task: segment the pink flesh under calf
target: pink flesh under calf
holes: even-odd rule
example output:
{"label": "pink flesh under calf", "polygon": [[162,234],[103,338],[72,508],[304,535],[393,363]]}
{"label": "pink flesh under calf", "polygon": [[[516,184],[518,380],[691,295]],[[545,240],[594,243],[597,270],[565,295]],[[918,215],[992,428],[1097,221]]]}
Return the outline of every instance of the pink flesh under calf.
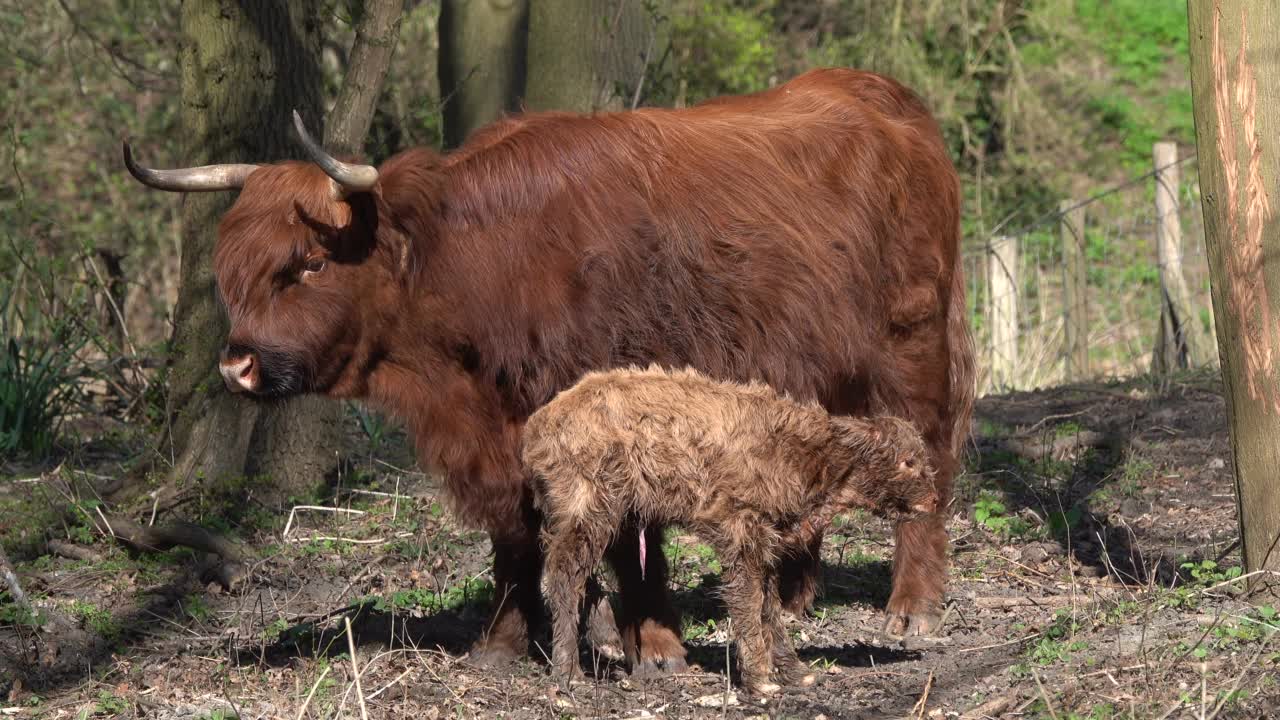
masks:
{"label": "pink flesh under calf", "polygon": [[643,582],[645,575],[645,571],[647,551],[646,542],[645,529],[642,525],[639,530],[639,554],[641,577]]}

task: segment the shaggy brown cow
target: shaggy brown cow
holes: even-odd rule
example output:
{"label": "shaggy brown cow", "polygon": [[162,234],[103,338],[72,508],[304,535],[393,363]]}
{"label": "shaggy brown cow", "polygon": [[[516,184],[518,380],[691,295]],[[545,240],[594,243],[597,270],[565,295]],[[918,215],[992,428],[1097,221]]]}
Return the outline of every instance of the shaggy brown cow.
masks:
{"label": "shaggy brown cow", "polygon": [[[444,468],[448,493],[461,517],[488,529],[495,551],[496,616],[474,656],[497,660],[528,651],[529,632],[541,619],[539,521],[517,454],[521,425],[531,413],[588,371],[637,364],[689,365],[719,380],[757,379],[841,415],[886,412],[911,419],[924,435],[945,503],[972,411],[974,369],[960,267],[958,180],[935,122],[917,96],[890,79],[863,71],[814,70],[765,92],[713,100],[690,108],[591,114],[541,113],[506,118],[474,134],[462,148],[443,156],[423,147],[404,151],[377,168],[337,162],[299,129],[311,161],[158,171],[125,162],[136,178],[153,187],[172,190],[242,189],[220,225],[213,267],[231,325],[220,368],[230,388],[269,398],[304,392],[370,400],[406,422],[423,464]],[[663,554],[649,552],[643,576],[636,567],[637,539],[621,537],[608,554],[619,576],[623,640],[633,671],[683,666],[678,620],[668,601]],[[947,539],[943,513],[898,523],[888,628],[896,632],[926,632],[937,624],[943,596]],[[817,533],[809,550],[784,567],[783,599],[794,612],[808,605],[815,590]],[[652,526],[647,541],[656,548],[661,528]]]}
{"label": "shaggy brown cow", "polygon": [[924,441],[909,422],[889,416],[863,419],[828,415],[817,403],[797,403],[762,384],[717,382],[689,369],[671,372],[653,366],[646,370],[618,370],[588,375],[530,416],[524,428],[522,458],[533,479],[536,506],[545,513],[546,564],[543,583],[553,617],[553,668],[565,682],[581,673],[578,661],[578,609],[584,597],[588,577],[621,532],[636,535],[647,525],[680,523],[716,549],[724,569],[723,597],[729,610],[744,684],[751,692],[770,694],[781,688],[769,680],[773,670],[781,682],[811,684],[783,626],[777,584],[777,558],[786,551],[800,552],[809,526],[827,524],[837,513],[858,507],[884,515],[934,512],[937,495]]}

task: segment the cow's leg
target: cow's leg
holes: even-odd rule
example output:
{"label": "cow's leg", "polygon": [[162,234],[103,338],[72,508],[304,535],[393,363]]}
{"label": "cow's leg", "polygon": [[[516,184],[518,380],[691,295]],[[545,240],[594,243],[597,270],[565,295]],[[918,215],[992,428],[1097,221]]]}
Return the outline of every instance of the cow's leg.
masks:
{"label": "cow's leg", "polygon": [[921,518],[898,522],[895,528],[895,546],[893,566],[893,590],[886,609],[885,633],[891,637],[917,636],[928,635],[938,630],[941,624],[947,573],[948,536],[945,524],[951,498],[955,466],[954,461],[942,441],[930,442],[930,461],[935,469],[939,511]]}
{"label": "cow's leg", "polygon": [[650,526],[645,529],[646,559],[643,576],[640,567],[639,533],[634,525],[627,525],[607,551],[608,560],[618,579],[621,610],[618,625],[625,653],[633,675],[640,676],[687,670],[686,651],[680,639],[678,613],[672,605],[666,588],[668,569],[662,549],[663,528]]}
{"label": "cow's leg", "polygon": [[494,564],[495,594],[493,615],[485,632],[470,653],[471,660],[480,664],[495,665],[513,661],[527,654],[529,650],[528,640],[541,626],[544,619],[544,610],[540,589],[543,558],[537,535],[537,525],[525,522],[521,533],[503,533],[502,537],[491,536],[495,555]]}

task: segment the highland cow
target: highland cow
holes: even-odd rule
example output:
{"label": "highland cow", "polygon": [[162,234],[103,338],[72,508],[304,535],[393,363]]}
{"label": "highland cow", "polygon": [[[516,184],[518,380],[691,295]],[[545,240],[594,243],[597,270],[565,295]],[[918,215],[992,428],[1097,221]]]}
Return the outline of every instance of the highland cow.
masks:
{"label": "highland cow", "polygon": [[679,523],[715,548],[724,569],[723,597],[729,609],[743,683],[752,692],[771,694],[781,688],[772,681],[810,683],[782,625],[777,562],[784,552],[802,550],[815,526],[825,525],[838,512],[861,507],[883,516],[934,512],[938,498],[924,440],[910,422],[886,415],[868,419],[829,415],[816,403],[799,403],[760,383],[717,382],[692,370],[669,371],[653,366],[646,370],[632,369],[590,374],[529,417],[524,430],[522,459],[533,477],[535,501],[544,514],[546,558],[543,584],[553,617],[553,669],[566,681],[578,675],[578,609],[584,598],[588,577],[620,533],[643,536],[645,526]]}
{"label": "highland cow", "polygon": [[[545,112],[506,117],[472,134],[462,147],[443,155],[428,148],[408,148],[376,167],[342,162],[327,153],[294,117],[308,161],[155,170],[135,163],[126,145],[125,166],[150,187],[176,191],[240,190],[219,226],[212,268],[230,325],[219,367],[229,389],[268,400],[306,393],[366,400],[404,421],[423,465],[444,470],[446,495],[462,520],[488,530],[494,551],[495,614],[471,659],[502,661],[530,652],[529,639],[542,622],[540,523],[518,453],[522,424],[535,410],[590,371],[653,363],[691,367],[720,380],[759,380],[838,415],[894,414],[911,420],[926,439],[940,497],[948,498],[974,401],[974,361],[959,253],[961,188],[937,124],[918,95],[885,76],[847,69],[821,69],[754,94],[718,98],[687,108],[580,114]],[[634,671],[679,671],[685,655],[660,553],[649,553],[643,574],[637,566],[637,537],[621,537],[608,553],[620,587],[617,632],[599,637],[620,645]],[[947,536],[942,513],[898,522],[887,627],[892,633],[927,633],[938,627],[943,607]],[[802,612],[816,592],[818,527],[807,550],[783,561],[782,594],[789,611]],[[645,535],[652,547],[663,528],[652,524]]]}

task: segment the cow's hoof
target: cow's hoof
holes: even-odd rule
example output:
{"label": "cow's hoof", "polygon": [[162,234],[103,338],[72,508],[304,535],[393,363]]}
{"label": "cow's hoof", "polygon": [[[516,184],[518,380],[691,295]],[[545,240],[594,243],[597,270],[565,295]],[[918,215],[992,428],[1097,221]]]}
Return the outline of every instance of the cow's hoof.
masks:
{"label": "cow's hoof", "polygon": [[651,620],[646,620],[640,627],[640,654],[638,662],[633,661],[631,673],[633,677],[642,678],[654,677],[687,671],[686,651],[678,636],[669,629]]}
{"label": "cow's hoof", "polygon": [[510,644],[495,641],[491,642],[480,641],[474,646],[466,657],[466,661],[473,665],[484,668],[498,668],[517,663],[521,656]]}
{"label": "cow's hoof", "polygon": [[653,657],[642,660],[630,674],[634,677],[640,679],[650,679],[687,671],[688,666],[684,656],[679,657]]}
{"label": "cow's hoof", "polygon": [[929,636],[939,631],[941,627],[942,615],[941,609],[933,605],[919,602],[913,610],[905,611],[895,611],[891,603],[883,630],[884,635],[892,640],[899,641],[905,638]]}

